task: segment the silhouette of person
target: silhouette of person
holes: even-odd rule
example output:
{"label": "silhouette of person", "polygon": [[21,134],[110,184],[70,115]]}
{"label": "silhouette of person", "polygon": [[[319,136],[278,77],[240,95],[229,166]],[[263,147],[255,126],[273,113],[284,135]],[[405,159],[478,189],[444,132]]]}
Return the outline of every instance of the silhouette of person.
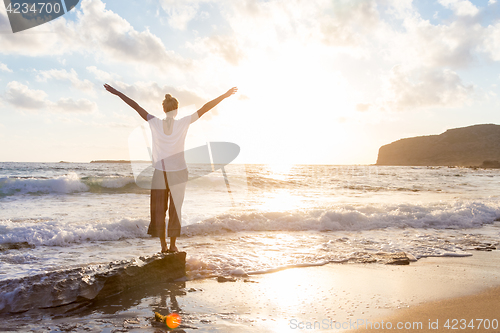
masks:
{"label": "silhouette of person", "polygon": [[[181,228],[181,211],[188,175],[187,166],[184,157],[184,146],[186,134],[190,124],[194,122],[225,99],[237,92],[237,88],[233,87],[217,98],[208,102],[191,115],[176,120],[178,109],[178,100],[167,93],[163,102],[163,109],[167,117],[162,120],[150,114],[131,99],[108,84],[104,84],[104,88],[109,92],[119,97],[137,112],[144,120],[148,121],[152,134],[153,147],[152,152],[152,159],[154,170],[151,192],[150,208],[151,212],[151,220],[148,230],[148,234],[160,238],[161,252],[177,252],[176,238],[180,236]],[[169,220],[167,229],[168,237],[170,237],[170,245],[168,249],[165,234],[165,221],[167,209],[169,213]]]}

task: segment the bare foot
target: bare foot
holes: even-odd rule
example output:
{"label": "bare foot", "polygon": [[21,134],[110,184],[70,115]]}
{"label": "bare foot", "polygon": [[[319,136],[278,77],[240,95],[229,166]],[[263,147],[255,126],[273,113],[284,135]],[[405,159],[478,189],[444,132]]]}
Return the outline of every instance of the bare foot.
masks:
{"label": "bare foot", "polygon": [[178,248],[175,246],[171,247],[170,247],[168,251],[171,252],[178,252]]}

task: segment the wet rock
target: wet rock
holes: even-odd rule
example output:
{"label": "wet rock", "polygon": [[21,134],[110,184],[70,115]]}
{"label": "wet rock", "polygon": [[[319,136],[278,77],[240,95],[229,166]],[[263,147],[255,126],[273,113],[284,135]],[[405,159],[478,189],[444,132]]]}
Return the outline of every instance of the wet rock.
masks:
{"label": "wet rock", "polygon": [[495,246],[491,245],[482,245],[484,246],[479,246],[474,248],[474,250],[481,251],[490,251],[498,249]]}
{"label": "wet rock", "polygon": [[111,270],[103,274],[96,276],[96,280],[104,281],[103,286],[92,299],[100,299],[123,292],[124,290],[142,285],[172,281],[185,275],[185,264],[186,252],[179,252],[170,254],[158,254],[149,258],[137,264],[132,264],[128,262],[118,265]]}
{"label": "wet rock", "polygon": [[416,261],[415,257],[411,255],[407,255],[403,252],[396,253],[374,253],[366,254],[360,258],[356,258],[356,262],[361,263],[379,263],[391,265],[409,265],[411,261]]}
{"label": "wet rock", "polygon": [[236,282],[236,279],[235,278],[220,276],[219,277],[218,275],[217,280],[219,283],[228,282]]}
{"label": "wet rock", "polygon": [[70,304],[87,303],[91,301],[102,299],[121,293],[128,289],[151,284],[172,281],[185,275],[185,252],[170,254],[157,254],[139,259],[125,260],[114,262],[107,265],[100,265],[71,269],[55,271],[17,279],[6,280],[0,282],[0,313],[8,312],[13,313],[23,312],[32,309],[42,309],[60,307]]}
{"label": "wet rock", "polygon": [[0,244],[0,251],[15,250],[30,248],[34,248],[34,245],[32,245],[27,242],[19,242],[15,243],[6,243]]}
{"label": "wet rock", "polygon": [[410,259],[404,252],[400,252],[398,253],[388,254],[387,258],[383,259],[384,263],[390,265],[409,265],[410,263]]}

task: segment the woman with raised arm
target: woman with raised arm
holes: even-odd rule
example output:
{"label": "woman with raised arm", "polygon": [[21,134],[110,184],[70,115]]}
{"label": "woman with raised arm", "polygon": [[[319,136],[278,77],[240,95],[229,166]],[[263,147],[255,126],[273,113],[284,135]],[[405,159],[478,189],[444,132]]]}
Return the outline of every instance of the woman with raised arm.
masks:
{"label": "woman with raised arm", "polygon": [[[163,110],[166,114],[166,118],[162,120],[150,114],[131,99],[106,83],[103,87],[109,92],[119,97],[132,108],[136,110],[141,117],[148,122],[152,133],[152,140],[153,144],[152,159],[154,170],[151,192],[150,208],[151,212],[151,222],[148,229],[148,234],[160,238],[161,246],[161,252],[177,252],[176,238],[180,236],[181,226],[181,209],[184,198],[185,189],[188,178],[187,166],[184,157],[184,143],[189,125],[195,121],[222,101],[237,92],[237,87],[230,88],[226,93],[207,103],[192,115],[176,119],[179,101],[167,93],[163,102]],[[169,212],[169,219],[167,231],[171,246],[167,249],[165,233],[165,221],[167,208]]]}

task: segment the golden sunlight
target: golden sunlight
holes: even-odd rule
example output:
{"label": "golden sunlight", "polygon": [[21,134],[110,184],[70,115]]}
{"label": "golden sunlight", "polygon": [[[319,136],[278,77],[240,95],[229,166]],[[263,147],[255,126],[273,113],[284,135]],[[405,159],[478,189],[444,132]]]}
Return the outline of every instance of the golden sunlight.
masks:
{"label": "golden sunlight", "polygon": [[295,209],[300,206],[301,202],[301,198],[293,195],[287,190],[280,190],[275,193],[267,195],[264,202],[257,208],[266,211],[276,212],[283,211],[287,211]]}
{"label": "golden sunlight", "polygon": [[271,175],[270,176],[275,179],[278,179],[283,180],[290,176],[291,174],[291,170],[294,165],[293,163],[271,163],[273,164],[268,164],[267,166],[270,171]]}

